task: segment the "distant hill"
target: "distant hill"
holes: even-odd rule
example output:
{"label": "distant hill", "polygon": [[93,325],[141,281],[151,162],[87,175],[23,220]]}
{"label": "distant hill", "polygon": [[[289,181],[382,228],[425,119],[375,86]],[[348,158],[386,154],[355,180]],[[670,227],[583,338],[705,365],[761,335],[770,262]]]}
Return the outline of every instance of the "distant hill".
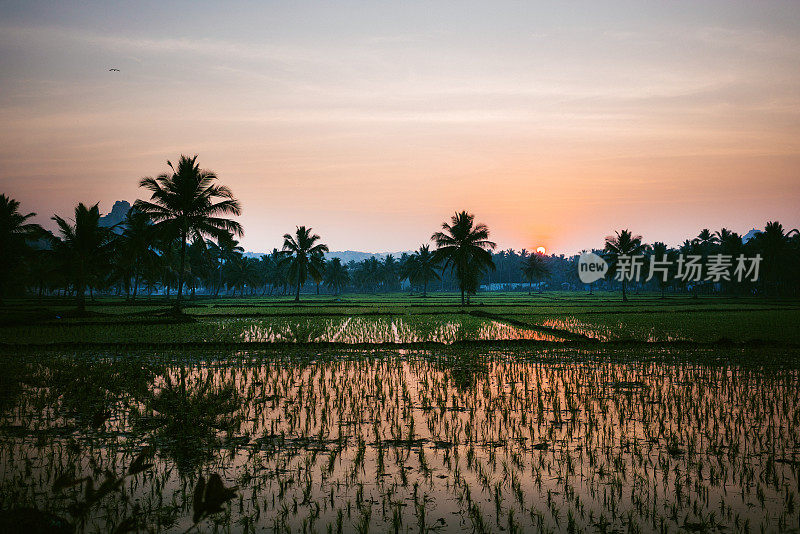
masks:
{"label": "distant hill", "polygon": [[743,236],[742,241],[745,243],[756,236],[757,234],[761,232],[761,231],[754,228],[749,231]]}
{"label": "distant hill", "polygon": [[110,213],[100,217],[99,224],[102,227],[111,227],[122,222],[131,208],[131,204],[124,200],[115,202]]}
{"label": "distant hill", "polygon": [[[352,261],[359,262],[369,258],[374,257],[381,260],[390,254],[397,258],[398,258],[404,253],[410,254],[414,251],[386,252],[373,253],[358,251],[333,251],[325,254],[326,261],[335,258],[339,258],[342,263],[346,264]],[[243,254],[247,257],[259,258],[267,253],[261,252],[246,252]]]}
{"label": "distant hill", "polygon": [[[324,255],[327,260],[338,258],[344,265],[352,261],[359,262],[372,257],[377,257],[380,261],[391,253],[395,258],[399,258],[404,252],[410,254],[414,251],[386,252],[373,253],[358,251],[333,251]],[[118,200],[114,204],[110,212],[100,217],[99,224],[103,227],[111,227],[122,222],[131,208],[131,204],[127,201],[123,200]],[[259,258],[269,252],[244,252],[245,257]]]}

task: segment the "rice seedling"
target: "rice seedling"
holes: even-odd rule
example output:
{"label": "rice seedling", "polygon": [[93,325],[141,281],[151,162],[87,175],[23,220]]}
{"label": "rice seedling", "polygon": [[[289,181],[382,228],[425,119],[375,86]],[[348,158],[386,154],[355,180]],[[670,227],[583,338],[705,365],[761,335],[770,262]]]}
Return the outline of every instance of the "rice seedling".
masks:
{"label": "rice seedling", "polygon": [[263,530],[322,532],[474,532],[786,531],[800,527],[797,481],[800,474],[800,369],[791,350],[597,348],[501,349],[453,348],[401,350],[387,349],[287,349],[103,353],[22,352],[4,355],[16,378],[18,393],[5,398],[0,415],[0,519],[7,522],[32,513],[66,531],[129,531],[177,532],[218,530],[244,532]]}

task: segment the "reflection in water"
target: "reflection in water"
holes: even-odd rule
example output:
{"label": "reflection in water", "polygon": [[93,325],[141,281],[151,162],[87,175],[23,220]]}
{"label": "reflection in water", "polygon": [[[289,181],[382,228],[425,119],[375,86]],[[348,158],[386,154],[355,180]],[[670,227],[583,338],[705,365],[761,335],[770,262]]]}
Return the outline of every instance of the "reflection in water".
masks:
{"label": "reflection in water", "polygon": [[[68,364],[90,377],[102,358],[41,356],[29,369],[25,393],[4,409],[0,421],[0,500],[5,508],[33,507],[67,519],[85,490],[79,486],[54,489],[63,474],[103,480],[109,473],[125,473],[141,450],[153,450],[152,467],[134,474],[90,511],[83,528],[88,532],[107,532],[130,516],[150,531],[182,532],[193,526],[192,493],[201,475],[238,490],[222,512],[211,513],[199,531],[210,530],[215,522],[234,532],[271,531],[436,531],[440,532],[619,531],[787,531],[798,526],[798,477],[800,466],[800,372],[791,369],[765,371],[758,368],[649,361],[614,363],[607,356],[588,361],[566,351],[537,361],[524,354],[483,354],[473,349],[440,356],[426,351],[388,352],[376,357],[340,351],[326,359],[276,359],[261,353],[244,353],[221,359],[172,361],[150,378],[120,389],[118,382],[97,397],[112,414],[98,428],[83,427],[72,409],[76,392],[60,382],[54,387],[28,379]],[[199,448],[203,454],[183,456],[182,446]],[[132,368],[148,360],[128,354]]]}
{"label": "reflection in water", "polygon": [[[272,319],[264,320],[227,320],[219,324],[219,328],[231,333],[239,332],[239,341],[252,342],[292,342],[296,343],[323,342],[334,342],[350,344],[369,343],[401,343],[434,342],[450,344],[460,341],[493,340],[516,340],[563,341],[561,338],[535,330],[520,328],[499,322],[468,317],[449,320],[441,320],[429,318],[386,318],[343,317],[335,318]],[[216,331],[213,336],[220,335]]]}
{"label": "reflection in water", "polygon": [[619,340],[637,340],[651,342],[668,342],[685,340],[686,338],[675,333],[666,332],[653,326],[646,331],[632,330],[629,324],[620,319],[609,325],[598,321],[582,320],[572,316],[562,316],[555,318],[549,318],[541,322],[542,326],[563,330],[605,342]]}

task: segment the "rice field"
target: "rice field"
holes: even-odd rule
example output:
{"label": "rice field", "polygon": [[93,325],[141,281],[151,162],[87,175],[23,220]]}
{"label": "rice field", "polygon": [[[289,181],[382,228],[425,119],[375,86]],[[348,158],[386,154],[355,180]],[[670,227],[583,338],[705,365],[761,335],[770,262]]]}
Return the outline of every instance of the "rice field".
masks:
{"label": "rice field", "polygon": [[[639,354],[554,349],[544,352],[345,352],[309,357],[276,353],[142,354],[40,354],[37,364],[24,357],[17,361],[19,384],[4,386],[0,498],[22,509],[37,509],[87,532],[109,531],[123,524],[158,532],[212,531],[401,532],[473,531],[478,532],[722,532],[785,532],[800,527],[797,503],[800,457],[800,370],[778,364],[768,369],[724,360],[748,359],[748,355],[664,351],[642,361]],[[194,497],[200,478],[217,480],[228,490],[216,513],[200,514]],[[786,354],[773,353],[774,362],[785,361]]]}
{"label": "rice field", "polygon": [[763,302],[637,303],[620,311],[618,303],[547,302],[535,296],[509,305],[493,303],[464,309],[441,302],[403,309],[403,302],[361,300],[350,308],[335,302],[308,308],[287,303],[229,303],[231,313],[219,314],[217,304],[198,303],[183,320],[169,319],[158,306],[130,307],[102,301],[84,318],[53,307],[38,311],[37,322],[5,321],[0,329],[0,532],[359,532],[522,532],[800,532],[800,359],[795,304]]}
{"label": "rice field", "polygon": [[177,342],[198,344],[209,343],[287,343],[404,344],[428,342],[450,344],[463,341],[515,340],[558,341],[562,338],[530,328],[521,328],[499,321],[468,316],[445,316],[431,317],[408,316],[388,317],[341,317],[206,318],[199,321],[161,324],[123,321],[76,322],[19,326],[0,328],[0,341],[18,344],[79,343],[90,341],[94,343],[126,344],[145,342],[152,344]]}

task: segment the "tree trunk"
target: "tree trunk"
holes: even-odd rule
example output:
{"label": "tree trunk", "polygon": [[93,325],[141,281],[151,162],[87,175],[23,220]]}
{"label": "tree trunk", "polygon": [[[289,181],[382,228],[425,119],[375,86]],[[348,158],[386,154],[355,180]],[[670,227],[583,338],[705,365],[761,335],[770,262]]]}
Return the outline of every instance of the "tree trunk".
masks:
{"label": "tree trunk", "polygon": [[138,293],[139,277],[139,273],[137,270],[137,272],[134,279],[133,298],[134,302]]}
{"label": "tree trunk", "polygon": [[295,302],[299,302],[300,298],[300,292],[301,284],[299,280],[299,278],[297,284],[296,289]]}
{"label": "tree trunk", "polygon": [[184,229],[181,235],[181,240],[180,267],[178,279],[178,291],[176,303],[175,310],[179,312],[181,308],[181,304],[183,284],[185,261],[186,239],[186,230]]}
{"label": "tree trunk", "polygon": [[622,281],[622,292],[623,302],[628,302],[628,299],[626,293],[626,283],[624,279]]}
{"label": "tree trunk", "polygon": [[427,279],[425,279],[423,283],[423,298],[426,298],[427,296]]}
{"label": "tree trunk", "polygon": [[81,281],[78,282],[78,287],[76,287],[77,302],[78,312],[85,312],[85,290],[84,283]]}
{"label": "tree trunk", "polygon": [[465,292],[463,286],[461,289],[461,305],[464,306],[465,304]]}

